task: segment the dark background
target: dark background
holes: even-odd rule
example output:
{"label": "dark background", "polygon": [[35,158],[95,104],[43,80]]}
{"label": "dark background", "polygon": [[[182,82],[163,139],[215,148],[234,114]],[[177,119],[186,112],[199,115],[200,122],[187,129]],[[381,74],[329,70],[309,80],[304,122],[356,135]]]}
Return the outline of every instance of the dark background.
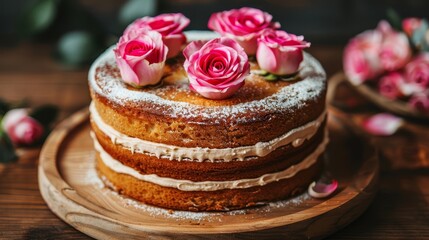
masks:
{"label": "dark background", "polygon": [[[265,10],[273,15],[275,20],[280,22],[284,31],[305,35],[306,39],[315,44],[344,44],[349,38],[366,29],[374,28],[380,19],[386,18],[386,10],[393,7],[401,17],[415,16],[420,17],[427,17],[429,8],[429,1],[425,0],[296,0],[292,1],[278,0],[254,0],[250,1],[240,0],[159,0],[155,2],[156,8],[154,13],[173,12],[181,12],[191,19],[191,23],[187,29],[207,29],[207,22],[211,13],[218,11],[247,6],[254,7]],[[19,42],[19,18],[33,0],[0,0],[0,46],[10,46]],[[122,28],[118,23],[118,14],[120,7],[127,1],[119,0],[104,1],[100,0],[80,0],[79,2],[85,9],[93,14],[102,26],[113,35],[118,35]],[[61,21],[61,17],[57,16],[56,21]],[[79,14],[75,17],[79,19]]]}

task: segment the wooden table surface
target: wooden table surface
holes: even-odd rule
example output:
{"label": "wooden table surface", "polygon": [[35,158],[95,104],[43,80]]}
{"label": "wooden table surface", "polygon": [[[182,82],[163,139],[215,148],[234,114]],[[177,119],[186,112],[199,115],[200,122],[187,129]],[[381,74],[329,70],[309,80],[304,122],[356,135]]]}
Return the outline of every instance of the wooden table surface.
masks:
{"label": "wooden table surface", "polygon": [[[424,123],[407,123],[407,127],[390,138],[373,137],[362,134],[362,139],[380,148],[381,174],[379,191],[369,209],[351,225],[329,237],[331,239],[429,239],[429,126]],[[51,56],[51,48],[46,45],[33,45],[25,44],[14,48],[0,49],[0,98],[11,101],[28,100],[32,106],[48,103],[58,105],[61,110],[61,118],[65,118],[77,110],[87,106],[90,100],[87,88],[87,67],[82,69],[69,69],[54,61]],[[0,164],[0,239],[86,239],[90,238],[63,222],[52,213],[43,200],[38,189],[37,170],[40,146],[29,149],[18,148],[19,159],[16,163]],[[312,46],[310,52],[321,61],[330,76],[341,69],[342,46]],[[359,119],[374,108],[370,105],[364,105],[363,113],[348,113],[342,117],[350,120],[350,127],[358,128]]]}

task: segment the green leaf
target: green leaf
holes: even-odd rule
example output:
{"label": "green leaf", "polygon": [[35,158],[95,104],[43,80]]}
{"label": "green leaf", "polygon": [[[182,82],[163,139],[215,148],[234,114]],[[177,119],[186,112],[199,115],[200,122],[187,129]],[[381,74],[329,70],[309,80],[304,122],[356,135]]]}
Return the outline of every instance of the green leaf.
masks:
{"label": "green leaf", "polygon": [[38,0],[26,11],[22,17],[21,21],[21,25],[20,29],[21,29],[24,36],[29,36],[40,32],[48,28],[52,24],[57,13],[58,0]]}
{"label": "green leaf", "polygon": [[278,80],[278,76],[273,74],[269,74],[265,76],[264,75],[264,79],[268,81],[274,81]]}
{"label": "green leaf", "polygon": [[402,31],[402,19],[398,13],[397,12],[397,11],[392,8],[388,8],[386,12],[388,22],[390,23],[392,27],[398,31]]}
{"label": "green leaf", "polygon": [[44,126],[45,126],[45,129],[53,122],[55,121],[58,115],[58,108],[55,106],[50,105],[46,105],[35,109],[30,113],[30,116],[36,120]]}
{"label": "green leaf", "polygon": [[6,163],[11,162],[17,159],[17,156],[15,152],[14,148],[10,139],[7,134],[3,133],[5,132],[0,132],[0,163]]}
{"label": "green leaf", "polygon": [[295,74],[290,76],[284,77],[280,77],[280,80],[288,82],[289,81],[296,81],[300,79],[300,78],[299,74]]}
{"label": "green leaf", "polygon": [[279,80],[286,81],[294,81],[300,79],[299,72],[299,70],[293,73],[284,75],[280,75],[278,76]]}
{"label": "green leaf", "polygon": [[58,53],[60,58],[64,63],[77,66],[91,61],[101,52],[101,47],[98,45],[96,37],[91,34],[91,33],[83,31],[74,31],[66,34],[62,36],[58,43]]}
{"label": "green leaf", "polygon": [[146,16],[150,16],[155,14],[157,9],[157,0],[130,0],[125,4],[124,4],[119,13],[119,20],[122,25],[125,26],[129,24],[135,20],[135,19],[140,18]]}
{"label": "green leaf", "polygon": [[269,74],[268,72],[264,70],[259,69],[257,70],[251,70],[251,73],[261,76],[265,76]]}

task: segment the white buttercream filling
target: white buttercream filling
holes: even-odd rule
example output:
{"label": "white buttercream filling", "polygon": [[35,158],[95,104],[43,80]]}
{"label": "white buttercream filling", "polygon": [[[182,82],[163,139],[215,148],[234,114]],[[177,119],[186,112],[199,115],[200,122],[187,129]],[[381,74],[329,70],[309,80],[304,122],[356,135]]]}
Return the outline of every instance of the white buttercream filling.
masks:
{"label": "white buttercream filling", "polygon": [[90,106],[91,116],[92,120],[104,134],[110,138],[113,144],[118,144],[134,153],[134,152],[146,154],[155,156],[159,158],[161,157],[178,160],[183,160],[183,159],[201,162],[207,160],[214,162],[217,160],[224,162],[235,160],[251,160],[251,157],[262,157],[267,155],[282,146],[292,143],[292,146],[297,147],[301,145],[304,141],[309,139],[314,136],[325,118],[327,112],[323,112],[317,119],[297,128],[293,129],[281,136],[266,142],[259,142],[254,145],[234,148],[210,148],[194,147],[196,148],[181,147],[148,141],[126,135],[121,133],[103,121],[96,108],[93,102]]}
{"label": "white buttercream filling", "polygon": [[158,176],[154,174],[142,174],[130,167],[124,165],[107,153],[98,142],[93,132],[90,133],[94,141],[95,149],[99,152],[101,160],[103,161],[105,165],[115,172],[129,175],[137,179],[159,185],[161,186],[175,188],[184,191],[213,191],[225,189],[240,189],[258,186],[263,186],[270,183],[293,177],[299,172],[308,168],[315,164],[318,158],[324,151],[329,141],[327,132],[325,128],[325,135],[324,139],[315,150],[302,161],[282,171],[278,172],[265,174],[257,178],[226,181],[209,181],[195,182],[187,180],[181,180],[163,177]]}

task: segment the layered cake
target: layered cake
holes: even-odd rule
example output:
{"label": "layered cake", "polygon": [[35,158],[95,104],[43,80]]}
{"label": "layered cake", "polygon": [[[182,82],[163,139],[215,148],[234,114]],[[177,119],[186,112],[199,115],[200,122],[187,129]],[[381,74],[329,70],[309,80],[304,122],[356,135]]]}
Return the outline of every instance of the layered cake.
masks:
{"label": "layered cake", "polygon": [[[96,164],[99,175],[117,192],[147,204],[170,209],[194,211],[224,211],[249,207],[287,198],[301,192],[320,175],[323,165],[323,154],[327,143],[325,98],[326,90],[326,76],[319,62],[309,54],[303,53],[303,60],[299,65],[299,73],[289,80],[268,81],[255,58],[249,57],[247,72],[243,77],[243,83],[233,94],[224,99],[205,97],[189,84],[191,76],[187,68],[189,59],[186,51],[166,60],[162,68],[161,82],[141,87],[128,84],[118,62],[117,52],[118,46],[114,46],[101,55],[92,65],[89,75],[89,84],[92,100],[90,107],[92,132],[96,154]],[[186,34],[187,44],[197,39],[209,40],[214,35],[210,32],[194,32]]]}

